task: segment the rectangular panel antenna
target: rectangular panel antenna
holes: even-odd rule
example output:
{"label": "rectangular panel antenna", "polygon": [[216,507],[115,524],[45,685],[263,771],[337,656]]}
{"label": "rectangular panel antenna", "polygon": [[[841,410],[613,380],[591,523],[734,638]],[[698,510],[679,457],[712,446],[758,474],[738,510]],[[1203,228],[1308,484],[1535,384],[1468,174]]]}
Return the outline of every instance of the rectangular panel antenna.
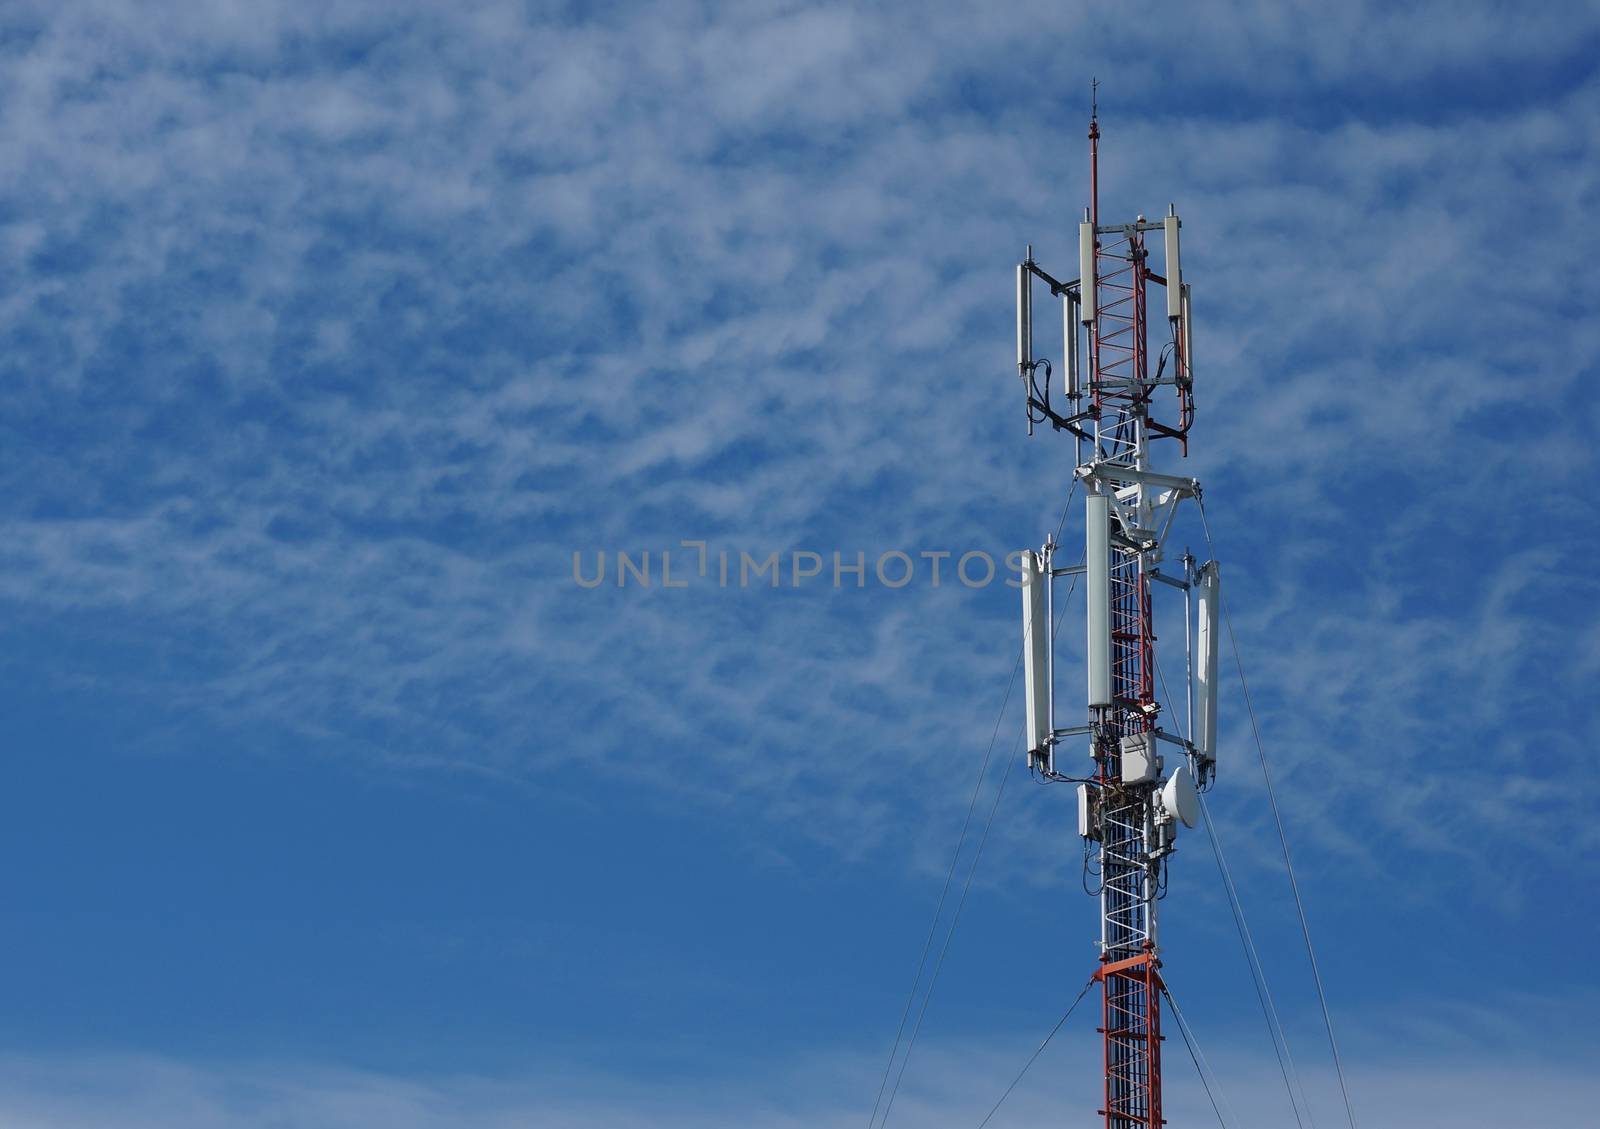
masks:
{"label": "rectangular panel antenna", "polygon": [[1192,326],[1190,288],[1188,284],[1182,284],[1182,320],[1181,325],[1185,375],[1192,376],[1193,372],[1192,339]]}
{"label": "rectangular panel antenna", "polygon": [[1164,218],[1164,231],[1167,304],[1169,319],[1178,319],[1182,313],[1182,286],[1179,243],[1179,218],[1174,214],[1170,214]]}
{"label": "rectangular panel antenna", "polygon": [[1085,594],[1087,606],[1087,634],[1088,704],[1091,708],[1112,706],[1110,614],[1110,553],[1109,538],[1110,516],[1109,497],[1096,493],[1086,497],[1086,521]]}
{"label": "rectangular panel antenna", "polygon": [[1050,713],[1049,659],[1050,651],[1049,626],[1046,608],[1046,587],[1050,582],[1040,555],[1031,551],[1023,551],[1022,604],[1024,638],[1025,692],[1025,717],[1027,749],[1031,762],[1035,755],[1047,756],[1047,743],[1053,731]]}
{"label": "rectangular panel antenna", "polygon": [[1030,270],[1026,264],[1019,264],[1017,268],[1017,356],[1020,375],[1026,376],[1032,363],[1031,346],[1032,329],[1031,324],[1031,285]]}
{"label": "rectangular panel antenna", "polygon": [[1158,778],[1161,767],[1161,760],[1156,745],[1156,738],[1153,731],[1146,730],[1123,737],[1120,742],[1120,780],[1125,785],[1147,783]]}
{"label": "rectangular panel antenna", "polygon": [[1063,321],[1063,352],[1065,368],[1065,386],[1068,399],[1077,399],[1081,393],[1081,380],[1079,364],[1079,341],[1078,302],[1069,293],[1063,292],[1062,299]]}
{"label": "rectangular panel antenna", "polygon": [[1217,724],[1217,681],[1218,621],[1220,601],[1220,576],[1217,562],[1209,561],[1200,569],[1197,577],[1198,607],[1196,679],[1196,699],[1198,714],[1195,735],[1196,752],[1202,762],[1215,762]]}
{"label": "rectangular panel antenna", "polygon": [[1095,265],[1096,237],[1093,223],[1084,221],[1080,225],[1080,320],[1085,326],[1094,323],[1096,310],[1096,284]]}

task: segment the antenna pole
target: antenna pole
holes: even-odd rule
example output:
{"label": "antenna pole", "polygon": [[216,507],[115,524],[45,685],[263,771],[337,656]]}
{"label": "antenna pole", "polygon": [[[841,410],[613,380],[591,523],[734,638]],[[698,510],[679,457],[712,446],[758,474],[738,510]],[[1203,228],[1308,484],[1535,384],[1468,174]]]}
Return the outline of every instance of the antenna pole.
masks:
{"label": "antenna pole", "polygon": [[[1161,572],[1164,544],[1181,501],[1200,496],[1198,481],[1152,470],[1151,443],[1172,438],[1185,457],[1193,410],[1187,302],[1168,301],[1170,345],[1157,343],[1162,360],[1151,372],[1147,288],[1157,284],[1185,294],[1177,253],[1178,218],[1173,210],[1159,222],[1101,223],[1098,194],[1098,82],[1093,83],[1090,126],[1090,201],[1080,231],[1080,278],[1058,289],[1081,306],[1081,327],[1088,340],[1087,394],[1058,413],[1048,399],[1030,398],[1030,421],[1074,432],[1079,452],[1075,474],[1086,490],[1087,725],[1047,731],[1035,720],[1029,733],[1029,767],[1048,781],[1078,781],[1079,832],[1096,856],[1101,883],[1099,965],[1093,977],[1101,983],[1105,1129],[1162,1129],[1161,996],[1157,911],[1180,824],[1192,827],[1198,815],[1196,791],[1209,787],[1214,776],[1215,658],[1206,616],[1215,592],[1216,563],[1194,568],[1185,554],[1178,576]],[[1199,630],[1184,632],[1186,653],[1172,668],[1194,671],[1198,686],[1170,705],[1181,734],[1162,727],[1163,703],[1157,699],[1152,586],[1179,588],[1187,615],[1198,589],[1201,607]],[[1024,594],[1025,623],[1037,623],[1050,592],[1036,587]],[[1146,233],[1163,231],[1165,277],[1150,268]],[[1027,649],[1030,678],[1049,679],[1054,641],[1043,657]],[[1187,717],[1196,690],[1208,735],[1200,746]],[[1039,587],[1074,569],[1052,569],[1048,552],[1035,560],[1043,573]],[[1158,410],[1155,396],[1165,385],[1176,391],[1176,410]],[[1089,765],[1058,764],[1086,740]],[[1030,340],[1018,348],[1036,366]],[[1175,763],[1168,774],[1164,750]]]}
{"label": "antenna pole", "polygon": [[1097,93],[1098,83],[1097,79],[1092,81],[1092,110],[1088,136],[1090,143],[1091,171],[1091,222],[1097,225],[1099,221],[1098,200],[1098,147],[1099,131],[1097,117]]}

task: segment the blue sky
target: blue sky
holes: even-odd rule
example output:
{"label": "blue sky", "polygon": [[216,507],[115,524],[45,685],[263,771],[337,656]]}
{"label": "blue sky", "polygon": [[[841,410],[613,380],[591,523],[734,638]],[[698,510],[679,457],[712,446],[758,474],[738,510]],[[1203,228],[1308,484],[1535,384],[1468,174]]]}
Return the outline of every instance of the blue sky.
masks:
{"label": "blue sky", "polygon": [[[752,551],[1008,553],[1053,529],[1071,469],[1067,443],[1025,433],[1012,353],[1011,271],[1025,244],[1067,276],[1086,187],[1086,89],[1100,77],[1106,213],[1181,211],[1195,300],[1198,416],[1187,472],[1201,478],[1363,1126],[1568,1124],[1593,1116],[1597,929],[1590,757],[1600,645],[1594,472],[1600,14],[1592,6],[1036,5],[598,5],[363,3],[15,3],[0,11],[0,589],[3,604],[0,1126],[860,1126],[1019,646],[1015,591],[1000,584],[660,588],[574,585],[573,552]],[[1008,784],[892,1124],[975,1125],[1089,972],[1095,908],[1079,889],[1070,797],[1015,772]],[[1244,1125],[1290,1120],[1212,860],[1198,836],[1182,844],[1163,911],[1168,976]],[[1214,805],[1320,1126],[1341,1120],[1240,701],[1228,692]],[[1014,1127],[1093,1118],[1093,1023],[1073,1021],[1005,1108]],[[1168,1073],[1174,1124],[1210,1115],[1175,1044]],[[1013,696],[980,804],[991,799],[1021,717]]]}

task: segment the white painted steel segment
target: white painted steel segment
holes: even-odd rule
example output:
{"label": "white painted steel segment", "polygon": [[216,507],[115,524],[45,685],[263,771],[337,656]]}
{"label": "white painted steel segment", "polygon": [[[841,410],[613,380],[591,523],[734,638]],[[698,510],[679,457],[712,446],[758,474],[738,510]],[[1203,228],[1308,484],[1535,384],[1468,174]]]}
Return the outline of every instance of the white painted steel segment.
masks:
{"label": "white painted steel segment", "polygon": [[1154,472],[1108,461],[1101,461],[1080,469],[1080,473],[1087,482],[1103,482],[1119,485],[1139,485],[1160,487],[1173,490],[1186,497],[1192,496],[1197,492],[1199,484],[1197,479]]}

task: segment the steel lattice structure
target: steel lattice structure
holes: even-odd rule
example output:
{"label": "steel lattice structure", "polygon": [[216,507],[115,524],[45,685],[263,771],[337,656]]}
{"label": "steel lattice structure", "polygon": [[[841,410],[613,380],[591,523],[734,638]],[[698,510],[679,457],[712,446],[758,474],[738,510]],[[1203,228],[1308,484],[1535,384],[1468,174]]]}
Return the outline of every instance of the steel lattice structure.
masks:
{"label": "steel lattice structure", "polygon": [[[1107,1129],[1158,1129],[1163,1125],[1161,1085],[1161,994],[1157,907],[1178,824],[1194,825],[1196,792],[1214,778],[1216,564],[1200,566],[1185,552],[1178,575],[1162,573],[1163,547],[1180,501],[1200,495],[1197,481],[1156,472],[1151,467],[1151,443],[1169,438],[1185,457],[1194,410],[1188,292],[1178,260],[1179,218],[1172,211],[1159,222],[1101,223],[1098,198],[1099,130],[1096,114],[1090,123],[1091,195],[1080,230],[1080,279],[1059,283],[1028,257],[1018,270],[1018,366],[1028,390],[1030,430],[1042,423],[1075,436],[1077,478],[1086,489],[1084,565],[1058,568],[1052,542],[1029,556],[1024,588],[1029,766],[1049,780],[1077,782],[1079,831],[1086,843],[1086,866],[1100,877],[1100,963],[1094,976],[1102,985],[1104,1096],[1101,1111]],[[1087,609],[1088,716],[1083,726],[1055,727],[1053,580],[1082,573]],[[1152,585],[1158,582],[1182,593],[1187,619],[1184,667],[1195,679],[1182,704],[1157,700]],[[1032,353],[1032,287],[1040,279],[1063,304],[1062,409],[1052,392],[1053,365]],[[1152,367],[1148,290],[1165,287],[1170,341],[1159,348]],[[1089,761],[1079,769],[1063,759],[1069,738],[1087,738]],[[1147,234],[1160,231],[1166,277],[1151,269]],[[1182,709],[1181,733],[1162,725],[1162,711]],[[1176,751],[1177,767],[1163,779],[1163,745]],[[1079,331],[1087,345],[1088,365],[1080,365]]]}

